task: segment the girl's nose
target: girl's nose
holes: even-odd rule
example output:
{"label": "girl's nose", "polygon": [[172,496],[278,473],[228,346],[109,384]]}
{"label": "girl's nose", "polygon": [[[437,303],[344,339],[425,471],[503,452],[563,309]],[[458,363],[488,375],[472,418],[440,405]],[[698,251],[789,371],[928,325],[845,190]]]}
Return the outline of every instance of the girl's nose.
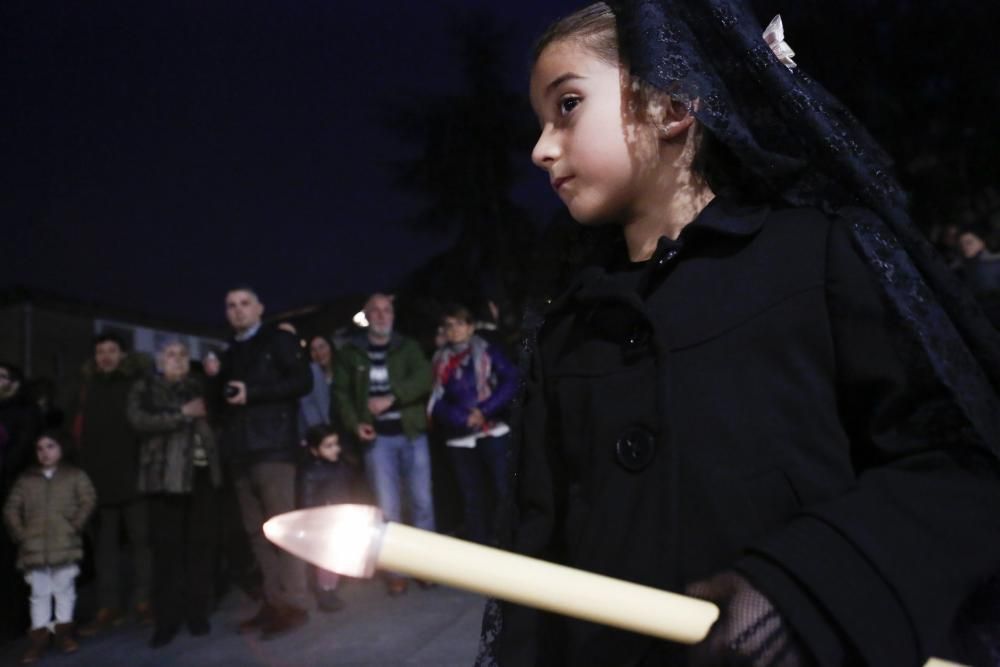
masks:
{"label": "girl's nose", "polygon": [[548,170],[559,156],[560,150],[551,125],[546,125],[543,129],[532,151],[531,155],[533,163],[541,169]]}

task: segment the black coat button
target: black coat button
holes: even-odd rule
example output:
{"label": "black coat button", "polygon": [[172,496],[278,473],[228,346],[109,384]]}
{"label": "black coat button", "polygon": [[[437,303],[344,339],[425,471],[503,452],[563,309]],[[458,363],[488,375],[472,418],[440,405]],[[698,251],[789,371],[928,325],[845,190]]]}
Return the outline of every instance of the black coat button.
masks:
{"label": "black coat button", "polygon": [[637,326],[625,336],[623,342],[626,347],[631,348],[635,348],[640,347],[648,341],[649,335],[648,327]]}
{"label": "black coat button", "polygon": [[619,438],[616,443],[616,457],[620,464],[627,470],[634,472],[639,472],[651,463],[655,454],[655,438],[649,430],[639,426],[634,426],[628,428]]}

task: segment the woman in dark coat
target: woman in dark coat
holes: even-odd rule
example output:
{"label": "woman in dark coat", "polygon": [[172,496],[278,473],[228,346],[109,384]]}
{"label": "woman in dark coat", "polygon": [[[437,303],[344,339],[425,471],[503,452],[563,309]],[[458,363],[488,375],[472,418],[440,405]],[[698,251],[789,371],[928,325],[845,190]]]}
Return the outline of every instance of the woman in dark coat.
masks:
{"label": "woman in dark coat", "polygon": [[[778,21],[762,37],[740,2],[639,2],[612,11],[600,2],[557,23],[539,42],[530,97],[543,130],[532,154],[575,219],[585,225],[610,223],[622,229],[549,311],[531,338],[525,394],[516,431],[516,508],[508,538],[515,551],[636,582],[707,598],[718,604],[722,614],[704,642],[690,648],[510,604],[488,606],[481,665],[917,665],[929,656],[960,657],[973,624],[969,598],[1000,566],[1000,478],[995,439],[994,389],[977,381],[972,362],[961,365],[955,342],[948,372],[928,371],[918,345],[938,307],[924,297],[924,322],[900,321],[911,303],[894,290],[905,280],[913,292],[925,288],[910,273],[909,259],[877,213],[844,205],[822,212],[801,202],[830,203],[839,182],[819,164],[781,160],[807,133],[799,116],[778,116],[760,82],[786,82],[794,65]],[[820,109],[841,109],[796,79],[786,86]],[[783,136],[763,158],[730,132],[734,127],[761,142]],[[868,146],[845,129],[828,140],[845,154]],[[957,398],[946,386],[957,378],[971,391]],[[725,38],[730,61],[715,53]]]}
{"label": "woman in dark coat", "polygon": [[174,340],[163,346],[157,357],[159,374],[139,380],[133,385],[128,402],[129,421],[141,437],[139,459],[138,490],[148,496],[150,505],[151,542],[154,548],[153,598],[156,627],[151,643],[154,648],[165,645],[175,637],[184,619],[193,636],[209,633],[208,617],[212,601],[212,576],[218,539],[218,488],[221,482],[221,469],[214,435],[206,419],[203,387],[200,380],[190,375],[189,354],[185,345]]}

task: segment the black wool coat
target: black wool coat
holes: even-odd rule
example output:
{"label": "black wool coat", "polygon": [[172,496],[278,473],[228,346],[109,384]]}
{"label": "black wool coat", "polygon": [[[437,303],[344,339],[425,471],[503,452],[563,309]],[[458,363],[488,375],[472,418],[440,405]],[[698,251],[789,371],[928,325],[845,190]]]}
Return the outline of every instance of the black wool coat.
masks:
{"label": "black wool coat", "polygon": [[90,477],[96,490],[99,505],[110,505],[134,501],[139,497],[137,485],[138,465],[138,438],[127,417],[128,396],[133,382],[148,370],[149,360],[138,353],[131,353],[124,358],[118,368],[109,373],[98,372],[92,360],[84,368],[85,376],[80,407],[82,426],[79,445],[81,466]]}
{"label": "black wool coat", "polygon": [[[220,358],[221,366],[220,373],[212,383],[213,406],[222,413],[222,451],[224,459],[233,467],[241,468],[267,461],[294,461],[298,451],[298,399],[312,389],[312,374],[305,353],[296,336],[280,329],[262,326],[257,333],[246,341],[233,340]],[[229,380],[245,382],[247,399],[245,405],[233,406],[224,401],[224,389]]]}
{"label": "black wool coat", "polygon": [[[664,238],[644,272],[589,267],[551,309],[539,331],[516,432],[516,510],[508,547],[522,553],[680,593],[686,585],[725,570],[738,570],[771,600],[820,664],[917,665],[929,655],[954,656],[954,624],[961,605],[1000,565],[1000,473],[994,457],[941,422],[935,408],[948,400],[939,387],[917,380],[898,354],[901,347],[870,270],[851,245],[847,228],[810,209],[742,208],[717,197],[675,242]],[[487,638],[500,665],[683,665],[683,653],[669,643],[504,603],[500,622],[487,616]],[[924,423],[931,412],[938,417],[936,434]]]}

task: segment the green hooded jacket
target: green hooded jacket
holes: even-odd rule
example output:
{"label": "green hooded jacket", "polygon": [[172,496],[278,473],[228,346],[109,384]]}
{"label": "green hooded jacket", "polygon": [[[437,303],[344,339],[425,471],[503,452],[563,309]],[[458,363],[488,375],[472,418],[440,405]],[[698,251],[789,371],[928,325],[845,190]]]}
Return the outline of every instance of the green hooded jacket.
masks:
{"label": "green hooded jacket", "polygon": [[[408,438],[413,438],[427,430],[426,406],[432,383],[432,373],[430,364],[417,343],[412,339],[393,333],[390,339],[386,362],[392,394],[396,398],[393,408],[400,411],[403,431]],[[359,423],[374,424],[374,417],[368,409],[370,361],[367,354],[368,342],[367,336],[361,335],[348,342],[337,354],[334,366],[334,400],[337,412],[344,428],[348,433],[355,434]]]}

